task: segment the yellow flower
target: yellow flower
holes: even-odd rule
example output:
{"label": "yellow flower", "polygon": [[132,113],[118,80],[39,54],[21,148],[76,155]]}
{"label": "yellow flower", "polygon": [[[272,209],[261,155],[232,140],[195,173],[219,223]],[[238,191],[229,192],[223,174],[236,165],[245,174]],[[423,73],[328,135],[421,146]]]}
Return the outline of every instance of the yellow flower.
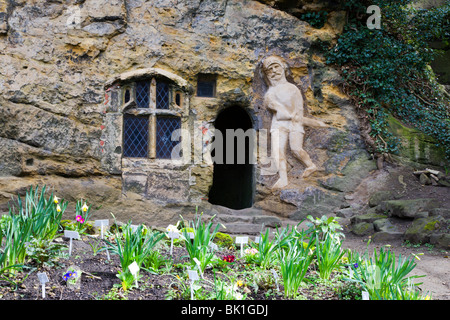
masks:
{"label": "yellow flower", "polygon": [[55,196],[54,197],[54,203],[57,204],[58,204],[59,200],[58,202],[59,198]]}
{"label": "yellow flower", "polygon": [[85,202],[84,205],[82,207],[82,211],[85,212],[88,210],[88,207]]}
{"label": "yellow flower", "polygon": [[61,207],[60,209],[59,203],[56,208],[57,212],[61,212]]}
{"label": "yellow flower", "polygon": [[242,280],[238,280],[236,283],[237,286],[240,287],[244,284]]}

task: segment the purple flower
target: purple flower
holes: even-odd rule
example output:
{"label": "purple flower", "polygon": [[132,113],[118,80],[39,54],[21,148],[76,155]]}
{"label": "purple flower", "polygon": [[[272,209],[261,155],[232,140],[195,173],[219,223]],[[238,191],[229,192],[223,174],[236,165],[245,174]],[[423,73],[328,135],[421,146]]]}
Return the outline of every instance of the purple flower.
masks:
{"label": "purple flower", "polygon": [[356,263],[352,266],[354,266],[354,268],[358,268],[358,263]]}

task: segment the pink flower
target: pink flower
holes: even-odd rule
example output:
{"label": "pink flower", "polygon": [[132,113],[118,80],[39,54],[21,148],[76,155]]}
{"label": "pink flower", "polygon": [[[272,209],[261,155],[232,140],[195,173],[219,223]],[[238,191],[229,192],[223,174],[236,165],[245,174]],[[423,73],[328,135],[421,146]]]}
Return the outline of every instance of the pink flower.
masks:
{"label": "pink flower", "polygon": [[81,222],[79,223],[84,223],[84,219],[81,215],[77,215],[76,217],[76,221]]}

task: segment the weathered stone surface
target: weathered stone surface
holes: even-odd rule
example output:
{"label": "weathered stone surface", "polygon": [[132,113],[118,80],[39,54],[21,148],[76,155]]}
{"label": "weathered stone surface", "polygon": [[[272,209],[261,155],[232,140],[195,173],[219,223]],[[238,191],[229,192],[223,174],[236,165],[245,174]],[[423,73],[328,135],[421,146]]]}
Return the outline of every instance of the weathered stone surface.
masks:
{"label": "weathered stone surface", "polygon": [[375,233],[374,233],[371,238],[374,243],[385,243],[391,241],[402,240],[403,238],[403,234],[402,232],[394,231],[380,231]]}
{"label": "weathered stone surface", "polygon": [[359,211],[354,208],[350,207],[348,208],[344,208],[337,211],[336,214],[337,217],[346,218],[350,218],[357,214],[358,212]]}
{"label": "weathered stone surface", "polygon": [[431,216],[433,217],[415,219],[412,224],[408,228],[405,233],[405,239],[413,243],[429,243],[432,235],[435,234],[443,234],[442,230],[445,230],[448,224],[448,220],[446,223],[445,219],[440,216]]}
{"label": "weathered stone surface", "polygon": [[431,184],[431,180],[430,179],[426,174],[421,174],[419,178],[420,183],[424,185],[428,185]]}
{"label": "weathered stone surface", "polygon": [[387,191],[378,191],[370,195],[369,201],[368,203],[370,207],[374,207],[378,206],[381,202],[389,200],[392,197],[391,192]]}
{"label": "weathered stone surface", "polygon": [[431,209],[440,206],[435,199],[415,199],[413,200],[391,200],[382,202],[379,207],[378,211],[385,212],[389,214],[389,216],[395,216],[401,218],[415,218],[419,212],[427,211]]}
{"label": "weathered stone surface", "polygon": [[429,211],[430,216],[441,216],[446,219],[450,219],[450,209],[442,208],[434,208]]}
{"label": "weathered stone surface", "polygon": [[389,219],[380,219],[373,221],[373,223],[375,231],[383,231],[390,232],[397,231],[397,228],[391,223]]}
{"label": "weathered stone surface", "polygon": [[361,222],[353,225],[351,231],[356,235],[360,236],[364,236],[372,234],[374,232],[373,223]]}
{"label": "weathered stone surface", "polygon": [[[192,213],[196,206],[208,208],[207,196],[212,184],[213,165],[204,166],[194,163],[178,166],[156,159],[131,159],[123,157],[123,103],[122,84],[150,76],[164,76],[186,92],[183,123],[192,133],[196,122],[213,124],[220,110],[236,104],[248,111],[255,129],[270,129],[271,115],[261,104],[267,88],[260,73],[262,58],[275,53],[284,58],[289,66],[287,80],[303,90],[308,115],[324,122],[331,127],[305,132],[304,147],[320,170],[310,177],[301,178],[305,168],[292,154],[287,154],[289,186],[276,194],[268,189],[279,176],[261,176],[259,164],[255,166],[254,207],[278,216],[302,219],[309,214],[316,216],[328,215],[341,208],[344,194],[352,191],[376,167],[366,151],[359,130],[359,122],[350,99],[338,89],[342,80],[337,71],[326,64],[323,56],[315,47],[335,42],[345,23],[345,12],[334,12],[330,2],[308,1],[293,7],[305,11],[327,8],[328,20],[323,28],[316,29],[292,15],[256,1],[221,0],[187,1],[156,0],[152,1],[118,0],[103,2],[95,0],[77,1],[73,5],[63,1],[0,1],[0,151],[2,158],[0,165],[0,206],[4,211],[11,196],[23,192],[31,185],[46,184],[72,202],[82,197],[102,206],[94,215],[109,218],[111,211],[119,219],[165,226],[178,220],[180,213]],[[197,97],[195,93],[198,73],[211,73],[217,76],[215,98]],[[276,218],[259,218],[258,222],[277,223]]]}
{"label": "weathered stone surface", "polygon": [[364,222],[367,223],[372,223],[377,220],[387,218],[387,216],[383,214],[371,213],[366,213],[366,214],[355,216],[351,218],[351,220],[352,224],[356,224]]}
{"label": "weathered stone surface", "polygon": [[402,146],[400,149],[398,157],[405,163],[412,162],[442,166],[446,165],[447,161],[445,160],[443,148],[437,147],[434,139],[426,135],[419,130],[407,127],[393,117],[389,117],[388,122],[388,128],[393,134],[401,140]]}

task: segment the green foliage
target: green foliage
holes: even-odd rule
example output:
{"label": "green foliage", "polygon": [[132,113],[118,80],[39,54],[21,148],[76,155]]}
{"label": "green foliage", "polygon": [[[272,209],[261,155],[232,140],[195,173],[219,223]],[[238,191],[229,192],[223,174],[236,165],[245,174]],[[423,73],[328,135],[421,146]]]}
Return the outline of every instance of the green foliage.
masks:
{"label": "green foliage", "polygon": [[333,270],[334,270],[339,266],[341,262],[341,258],[344,256],[345,252],[342,248],[340,241],[334,237],[330,234],[326,234],[325,239],[321,242],[317,237],[316,244],[316,249],[317,265],[319,270],[319,274],[322,279],[329,279]]}
{"label": "green foliage", "polygon": [[219,232],[217,232],[214,239],[214,242],[220,247],[228,248],[233,247],[234,244],[233,239],[230,235],[225,233]]}
{"label": "green foliage", "polygon": [[[128,267],[135,261],[140,268],[148,255],[150,255],[154,247],[165,235],[159,232],[144,232],[144,226],[140,224],[134,232],[130,221],[128,224],[122,227],[122,233],[120,234],[116,231],[114,239],[115,243],[105,239],[107,244],[107,248],[110,252],[119,256],[122,269],[117,276],[122,282],[122,286],[124,290],[128,290],[133,287],[134,283],[138,280],[131,273]],[[139,279],[139,274],[137,276]]]}
{"label": "green foliage", "polygon": [[269,229],[266,229],[266,232],[261,234],[259,243],[251,245],[259,251],[252,255],[252,262],[264,269],[272,268],[275,263],[276,256],[277,244],[275,239],[271,241],[269,237]]}
{"label": "green foliage", "polygon": [[183,236],[185,239],[185,246],[193,266],[196,266],[196,259],[200,266],[201,272],[203,272],[208,264],[211,262],[215,255],[213,250],[210,246],[217,233],[220,226],[221,225],[217,224],[213,231],[212,226],[213,226],[212,219],[207,224],[201,221],[201,215],[196,214],[193,221],[189,221],[189,225],[193,232],[195,238],[190,239],[188,228],[183,228]]}
{"label": "green foliage", "polygon": [[[400,292],[410,291],[413,284],[413,279],[419,278],[424,276],[409,276],[410,272],[414,269],[416,265],[413,257],[403,258],[400,254],[397,261],[394,253],[381,247],[378,253],[375,248],[372,257],[364,256],[357,254],[353,255],[350,266],[352,269],[349,279],[359,284],[363,290],[368,292],[371,300],[390,300]],[[415,286],[421,285],[418,283],[413,285]]]}
{"label": "green foliage", "polygon": [[63,244],[54,243],[52,240],[46,239],[38,239],[32,238],[30,242],[26,244],[26,254],[33,264],[34,264],[39,268],[45,265],[48,266],[53,266],[58,265],[58,260],[61,256],[62,251],[67,249],[65,245]]}
{"label": "green foliage", "polygon": [[312,253],[310,249],[315,239],[311,238],[306,247],[303,244],[303,237],[300,238],[288,243],[287,248],[283,248],[278,251],[278,257],[280,264],[280,270],[283,280],[285,296],[289,298],[294,298],[298,295],[298,290],[312,261],[313,257]]}
{"label": "green foliage", "polygon": [[321,11],[317,12],[307,12],[300,15],[300,19],[307,22],[313,27],[319,29],[323,27],[327,20],[327,18],[328,12],[324,11]]}
{"label": "green foliage", "polygon": [[319,240],[322,241],[329,235],[339,241],[344,238],[344,234],[339,231],[343,229],[342,228],[337,220],[339,218],[333,217],[328,217],[324,215],[320,218],[315,218],[308,214],[307,219],[310,221],[305,224],[309,227],[306,233],[312,237],[318,237]]}
{"label": "green foliage", "polygon": [[[397,153],[400,141],[390,134],[387,124],[387,117],[389,113],[394,115],[408,125],[415,127],[436,139],[439,145],[444,147],[447,156],[450,160],[450,128],[449,97],[440,87],[429,65],[439,52],[430,47],[429,42],[433,40],[446,41],[450,40],[450,3],[428,10],[417,10],[410,6],[411,0],[382,0],[370,1],[353,0],[344,2],[343,7],[348,12],[348,23],[336,44],[327,54],[327,63],[339,66],[345,82],[345,91],[351,96],[361,112],[361,117],[369,128],[369,143],[375,153],[386,154]],[[366,21],[369,16],[365,11],[370,4],[380,6],[382,26],[380,30],[367,28]]]}
{"label": "green foliage", "polygon": [[45,185],[39,193],[38,186],[34,190],[32,186],[27,192],[24,199],[19,195],[9,210],[9,215],[16,220],[19,226],[16,230],[18,232],[23,232],[20,230],[29,230],[29,237],[33,236],[36,239],[53,239],[60,228],[61,218],[68,204],[66,201],[56,201],[52,193],[47,198]]}

